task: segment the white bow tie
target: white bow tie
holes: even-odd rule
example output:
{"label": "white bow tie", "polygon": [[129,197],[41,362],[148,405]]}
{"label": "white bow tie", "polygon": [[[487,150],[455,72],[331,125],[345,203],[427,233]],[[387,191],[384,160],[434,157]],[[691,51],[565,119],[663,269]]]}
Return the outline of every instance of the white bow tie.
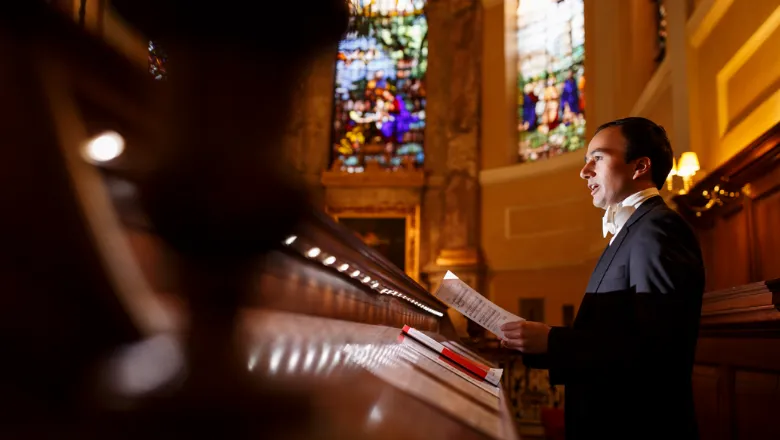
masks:
{"label": "white bow tie", "polygon": [[606,237],[608,233],[614,236],[618,233],[619,230],[636,210],[636,209],[633,205],[623,206],[621,203],[616,205],[612,205],[608,207],[604,215],[602,223],[603,229],[603,236]]}

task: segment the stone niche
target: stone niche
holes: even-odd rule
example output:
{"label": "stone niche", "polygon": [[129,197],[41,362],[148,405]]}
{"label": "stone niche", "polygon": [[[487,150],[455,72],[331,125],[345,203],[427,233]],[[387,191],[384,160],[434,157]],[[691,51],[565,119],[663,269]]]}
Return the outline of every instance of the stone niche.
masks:
{"label": "stone niche", "polygon": [[[424,172],[420,170],[397,171],[391,172],[379,169],[368,168],[363,173],[346,173],[338,171],[327,171],[322,174],[322,182],[325,187],[325,206],[326,212],[355,231],[359,235],[369,233],[377,235],[376,239],[389,241],[388,248],[403,246],[403,257],[388,258],[412,278],[420,282],[420,261],[421,213],[422,195],[425,184]],[[385,234],[389,233],[388,227],[398,233],[398,227],[403,228],[403,243],[381,234],[380,230],[362,231],[357,226],[362,223],[369,228],[382,229]],[[371,244],[364,235],[363,240]],[[393,249],[390,254],[398,254]]]}

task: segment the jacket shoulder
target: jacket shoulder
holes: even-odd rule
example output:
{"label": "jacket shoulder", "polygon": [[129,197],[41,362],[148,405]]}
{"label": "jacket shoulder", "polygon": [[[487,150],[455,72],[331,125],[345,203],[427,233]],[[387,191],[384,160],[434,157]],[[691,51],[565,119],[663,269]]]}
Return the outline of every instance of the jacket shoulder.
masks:
{"label": "jacket shoulder", "polygon": [[636,225],[638,230],[637,233],[642,236],[654,236],[660,238],[665,238],[664,243],[680,245],[695,248],[697,255],[701,253],[699,241],[691,225],[678,213],[664,203],[661,203],[650,210],[646,214]]}

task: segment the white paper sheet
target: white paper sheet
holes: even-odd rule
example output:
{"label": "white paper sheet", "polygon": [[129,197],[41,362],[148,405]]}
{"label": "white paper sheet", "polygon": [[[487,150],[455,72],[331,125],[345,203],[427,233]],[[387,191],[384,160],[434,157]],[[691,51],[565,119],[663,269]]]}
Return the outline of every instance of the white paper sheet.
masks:
{"label": "white paper sheet", "polygon": [[499,327],[508,322],[522,321],[524,319],[513,314],[496,305],[481,295],[461,280],[449,270],[434,295],[449,306],[457,310],[465,316],[501,338],[503,338],[503,333]]}

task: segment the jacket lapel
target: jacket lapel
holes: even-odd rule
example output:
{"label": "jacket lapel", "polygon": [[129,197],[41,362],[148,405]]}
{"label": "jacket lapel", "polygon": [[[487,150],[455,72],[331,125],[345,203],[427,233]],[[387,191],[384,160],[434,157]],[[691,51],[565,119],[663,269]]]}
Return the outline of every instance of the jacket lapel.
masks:
{"label": "jacket lapel", "polygon": [[654,196],[643,202],[640,206],[627,221],[618,234],[602,255],[589,281],[587,288],[586,293],[593,293],[597,292],[606,272],[609,268],[616,254],[623,242],[631,226],[644,216],[648,212],[656,206],[663,203],[663,199],[659,196]]}

